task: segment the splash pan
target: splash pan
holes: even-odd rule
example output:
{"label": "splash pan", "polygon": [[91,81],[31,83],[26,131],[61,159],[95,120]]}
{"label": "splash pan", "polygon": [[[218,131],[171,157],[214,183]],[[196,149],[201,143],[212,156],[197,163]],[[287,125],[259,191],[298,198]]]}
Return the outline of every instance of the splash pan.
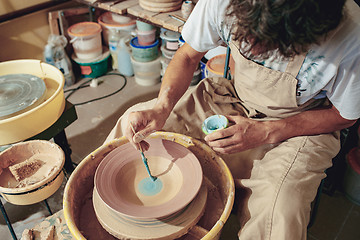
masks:
{"label": "splash pan", "polygon": [[30,74],[10,74],[8,75],[0,76],[0,119],[14,115],[19,113],[35,105],[43,96],[45,92],[46,88],[44,81],[42,79]]}

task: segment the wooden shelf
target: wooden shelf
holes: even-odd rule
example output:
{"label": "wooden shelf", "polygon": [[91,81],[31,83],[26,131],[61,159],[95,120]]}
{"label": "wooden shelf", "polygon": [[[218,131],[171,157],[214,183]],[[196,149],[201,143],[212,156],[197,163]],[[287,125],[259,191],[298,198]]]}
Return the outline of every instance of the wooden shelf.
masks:
{"label": "wooden shelf", "polygon": [[170,12],[162,13],[158,13],[145,10],[139,5],[139,0],[75,0],[78,2],[94,7],[109,11],[123,15],[130,15],[138,19],[155,25],[170,30],[181,33],[182,28],[186,20],[182,16],[181,10]]}

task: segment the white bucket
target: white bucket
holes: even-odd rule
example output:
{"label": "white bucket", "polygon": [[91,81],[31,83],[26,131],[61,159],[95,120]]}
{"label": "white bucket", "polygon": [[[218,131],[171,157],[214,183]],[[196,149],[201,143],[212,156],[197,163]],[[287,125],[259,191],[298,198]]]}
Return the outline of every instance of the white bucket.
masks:
{"label": "white bucket", "polygon": [[68,33],[71,38],[71,42],[75,53],[77,58],[84,60],[91,60],[95,61],[98,58],[102,56],[102,48],[101,33],[102,29],[100,24],[92,22],[82,22],[73,25],[68,29]]}
{"label": "white bucket", "polygon": [[161,68],[160,57],[152,61],[148,62],[142,62],[136,61],[132,56],[131,61],[133,66],[135,78],[136,83],[143,86],[149,86],[154,85],[160,82],[161,72]]}
{"label": "white bucket", "polygon": [[100,15],[98,19],[98,23],[102,26],[102,32],[104,43],[104,45],[108,45],[109,39],[109,34],[112,29],[115,30],[119,31],[130,36],[135,29],[136,27],[136,22],[135,20],[128,17],[123,16],[109,12],[106,12],[101,15]]}

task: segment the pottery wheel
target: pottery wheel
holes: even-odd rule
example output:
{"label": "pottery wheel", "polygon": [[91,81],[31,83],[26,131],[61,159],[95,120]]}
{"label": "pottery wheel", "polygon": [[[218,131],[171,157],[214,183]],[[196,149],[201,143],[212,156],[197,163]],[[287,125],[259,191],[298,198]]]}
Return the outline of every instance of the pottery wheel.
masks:
{"label": "pottery wheel", "polygon": [[120,239],[143,240],[169,240],[179,238],[188,232],[200,219],[204,212],[207,198],[207,190],[205,186],[202,186],[199,192],[193,201],[181,210],[169,216],[157,219],[153,219],[139,220],[116,214],[105,204],[101,200],[95,188],[93,194],[93,203],[97,218],[104,229],[114,236]]}
{"label": "pottery wheel", "polygon": [[201,186],[203,176],[201,166],[197,158],[190,150],[175,142],[158,138],[160,139],[147,139],[150,145],[149,150],[145,152],[152,175],[158,178],[154,181],[151,180],[142,161],[140,153],[129,143],[122,145],[115,149],[106,156],[99,165],[96,171],[94,179],[95,188],[103,202],[116,213],[125,216],[138,219],[152,219],[164,217],[174,213],[182,209],[190,203],[196,196]]}
{"label": "pottery wheel", "polygon": [[28,74],[11,74],[7,75],[0,76],[0,119],[10,117],[23,111],[35,106],[44,95],[46,88],[44,81],[40,78],[36,76]]}

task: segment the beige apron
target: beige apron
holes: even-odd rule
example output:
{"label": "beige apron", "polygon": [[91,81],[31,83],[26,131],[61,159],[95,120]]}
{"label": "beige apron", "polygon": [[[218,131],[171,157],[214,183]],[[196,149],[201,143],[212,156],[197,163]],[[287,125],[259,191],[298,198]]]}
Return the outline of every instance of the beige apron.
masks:
{"label": "beige apron", "polygon": [[[325,177],[324,170],[331,166],[331,160],[339,150],[339,141],[338,134],[326,134],[314,136],[296,137],[275,145],[266,145],[237,154],[222,155],[232,172],[237,186],[237,205],[240,221],[242,226],[239,233],[239,239],[245,240],[252,239],[256,240],[267,239],[281,240],[296,239],[306,239],[306,227],[309,219],[310,205],[314,198],[321,179]],[[163,130],[180,133],[201,139],[205,136],[201,129],[201,125],[205,118],[214,114],[237,115],[258,118],[262,120],[281,118],[296,114],[319,104],[320,103],[312,101],[297,107],[296,100],[296,76],[304,60],[304,56],[297,56],[289,63],[285,73],[272,70],[248,60],[241,55],[235,44],[231,43],[231,48],[236,67],[234,81],[230,81],[224,78],[215,78],[205,79],[196,86],[189,89],[174,108],[165,125]],[[156,99],[136,105],[126,111],[110,134],[107,140],[122,136],[120,121],[125,120],[129,112],[136,111],[152,107]]]}

